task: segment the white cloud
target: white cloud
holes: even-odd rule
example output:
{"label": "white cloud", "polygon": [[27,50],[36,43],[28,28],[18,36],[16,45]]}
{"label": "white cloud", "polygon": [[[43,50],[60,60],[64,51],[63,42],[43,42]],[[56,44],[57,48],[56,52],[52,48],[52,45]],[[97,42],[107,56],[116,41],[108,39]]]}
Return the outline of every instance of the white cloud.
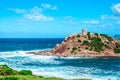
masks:
{"label": "white cloud", "polygon": [[16,9],[11,8],[7,8],[7,10],[13,11],[20,14],[25,14],[26,12],[26,10],[24,9],[20,9],[16,8]]}
{"label": "white cloud", "polygon": [[83,23],[88,24],[96,25],[100,23],[99,22],[98,20],[85,20],[87,21],[83,21]]}
{"label": "white cloud", "polygon": [[26,14],[25,17],[30,20],[35,21],[53,21],[55,19],[52,17],[46,16],[42,14]]}
{"label": "white cloud", "polygon": [[42,2],[41,6],[46,9],[56,10],[57,8],[57,6],[53,6],[49,4],[45,3],[44,5]]}
{"label": "white cloud", "polygon": [[113,5],[111,8],[114,14],[118,16],[120,16],[120,3]]}
{"label": "white cloud", "polygon": [[54,6],[50,9],[54,10],[57,10],[57,6]]}
{"label": "white cloud", "polygon": [[35,8],[30,9],[30,13],[35,14],[40,14],[42,12],[42,8],[37,7],[33,7]]}
{"label": "white cloud", "polygon": [[47,4],[43,4],[42,2],[41,6],[45,8],[49,8],[47,9],[51,8],[51,5],[46,3]]}
{"label": "white cloud", "polygon": [[105,24],[107,23],[105,23],[103,24],[98,25],[99,28],[109,28],[114,26],[114,24],[110,23]]}
{"label": "white cloud", "polygon": [[71,16],[66,16],[65,18],[64,16],[64,20],[63,23],[66,24],[74,26],[78,26],[78,22],[72,19],[74,18]]}
{"label": "white cloud", "polygon": [[36,7],[34,7],[30,9],[15,9],[9,8],[8,10],[14,11],[16,13],[22,14],[24,17],[25,18],[29,20],[36,21],[53,21],[55,19],[51,16],[47,16],[42,13],[43,9],[42,11],[42,8]]}
{"label": "white cloud", "polygon": [[101,20],[120,20],[120,17],[112,15],[113,16],[105,15],[101,15]]}

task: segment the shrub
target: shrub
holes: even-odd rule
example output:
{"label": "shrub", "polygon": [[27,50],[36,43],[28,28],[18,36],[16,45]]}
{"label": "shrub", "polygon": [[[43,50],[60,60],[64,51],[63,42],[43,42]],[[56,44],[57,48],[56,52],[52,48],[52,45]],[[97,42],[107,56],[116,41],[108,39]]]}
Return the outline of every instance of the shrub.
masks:
{"label": "shrub", "polygon": [[84,45],[90,45],[90,44],[87,40],[83,41],[82,45],[83,44]]}
{"label": "shrub", "polygon": [[92,48],[91,46],[89,50],[92,51],[93,49],[93,45]]}
{"label": "shrub", "polygon": [[78,49],[74,47],[73,46],[71,53],[72,53],[76,50]]}
{"label": "shrub", "polygon": [[99,52],[103,50],[102,48],[104,44],[101,40],[100,38],[93,37],[91,40],[91,44],[92,50],[94,47],[94,51],[95,51]]}
{"label": "shrub", "polygon": [[79,34],[75,37],[79,38],[81,36]]}
{"label": "shrub", "polygon": [[98,33],[96,33],[95,34],[98,38]]}
{"label": "shrub", "polygon": [[10,68],[6,65],[0,65],[0,75],[13,75],[17,74],[17,72]]}
{"label": "shrub", "polygon": [[72,54],[74,51],[71,51]]}
{"label": "shrub", "polygon": [[88,32],[87,34],[89,41],[91,39],[90,34],[90,32]]}
{"label": "shrub", "polygon": [[81,43],[81,40],[78,40],[79,43]]}
{"label": "shrub", "polygon": [[32,71],[28,70],[22,70],[18,72],[20,73],[18,74],[27,75],[32,75]]}
{"label": "shrub", "polygon": [[114,53],[120,53],[120,49],[115,48],[114,51]]}
{"label": "shrub", "polygon": [[113,38],[108,36],[107,34],[101,34],[99,35],[103,36],[109,40],[107,41],[113,41]]}
{"label": "shrub", "polygon": [[116,48],[120,48],[120,44],[116,44]]}
{"label": "shrub", "polygon": [[85,49],[89,49],[87,46]]}
{"label": "shrub", "polygon": [[74,51],[78,48],[73,47],[72,50],[73,51]]}
{"label": "shrub", "polygon": [[71,49],[69,48],[68,46],[67,50]]}
{"label": "shrub", "polygon": [[104,44],[105,48],[111,48],[106,44]]}

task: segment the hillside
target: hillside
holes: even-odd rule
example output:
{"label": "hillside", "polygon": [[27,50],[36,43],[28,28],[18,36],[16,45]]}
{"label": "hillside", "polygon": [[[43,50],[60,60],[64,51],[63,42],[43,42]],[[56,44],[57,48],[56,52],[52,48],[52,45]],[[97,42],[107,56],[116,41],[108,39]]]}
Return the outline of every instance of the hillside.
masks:
{"label": "hillside", "polygon": [[65,39],[61,44],[57,44],[56,47],[51,50],[51,52],[56,54],[58,56],[102,56],[100,57],[105,56],[120,56],[120,40],[118,40],[109,36],[105,34],[101,34],[88,32],[84,29],[83,29],[81,34],[77,34],[75,33],[71,35],[70,35],[67,37]]}
{"label": "hillside", "polygon": [[[32,71],[28,70],[24,70],[18,71],[14,70],[6,65],[0,65],[0,80],[66,80],[62,78],[52,77],[46,77],[40,76],[36,76],[32,74]],[[91,80],[89,79],[70,79],[73,80]]]}

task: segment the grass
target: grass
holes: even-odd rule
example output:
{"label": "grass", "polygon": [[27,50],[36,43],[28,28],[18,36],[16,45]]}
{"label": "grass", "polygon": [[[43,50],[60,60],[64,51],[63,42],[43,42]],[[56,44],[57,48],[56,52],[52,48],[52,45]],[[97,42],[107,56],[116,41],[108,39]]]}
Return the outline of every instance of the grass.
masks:
{"label": "grass", "polygon": [[10,75],[12,76],[7,76],[0,78],[0,80],[65,80],[61,78],[51,77],[40,77],[42,76],[38,77],[40,76],[28,75]]}
{"label": "grass", "polygon": [[[0,80],[66,80],[62,78],[52,77],[46,77],[40,76],[36,76],[32,74],[32,71],[28,70],[24,70],[18,71],[14,70],[11,68],[10,68],[6,65],[0,65]],[[75,80],[89,80],[87,79],[72,79]]]}
{"label": "grass", "polygon": [[[66,79],[54,77],[45,77],[41,76],[27,75],[11,75],[13,76],[8,76],[0,78],[0,80],[66,80]],[[73,80],[91,80],[89,79],[72,79]],[[70,79],[70,80],[71,80],[71,79]]]}

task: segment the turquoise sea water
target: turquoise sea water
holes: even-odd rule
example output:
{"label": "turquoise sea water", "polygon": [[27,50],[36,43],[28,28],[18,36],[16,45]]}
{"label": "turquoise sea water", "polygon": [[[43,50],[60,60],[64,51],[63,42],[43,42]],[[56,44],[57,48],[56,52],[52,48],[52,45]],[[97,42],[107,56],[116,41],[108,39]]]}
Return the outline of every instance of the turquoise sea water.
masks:
{"label": "turquoise sea water", "polygon": [[47,76],[51,76],[60,77],[68,79],[77,78],[88,78],[94,80],[120,80],[120,58],[91,58],[85,57],[87,58],[81,57],[63,57],[59,58],[54,56],[43,56],[30,54],[26,54],[26,52],[31,51],[35,51],[39,50],[50,49],[54,47],[57,43],[61,43],[63,39],[0,39],[0,63],[2,64],[6,64],[10,67],[17,70],[26,69],[32,70],[34,74],[38,75]]}

